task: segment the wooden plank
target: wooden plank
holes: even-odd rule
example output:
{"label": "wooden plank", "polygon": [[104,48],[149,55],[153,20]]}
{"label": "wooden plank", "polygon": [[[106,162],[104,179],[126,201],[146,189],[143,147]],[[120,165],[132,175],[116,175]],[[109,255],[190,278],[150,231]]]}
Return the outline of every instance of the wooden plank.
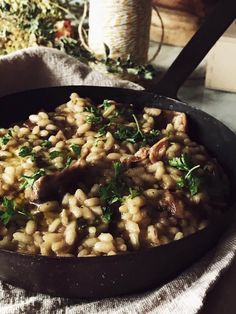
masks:
{"label": "wooden plank", "polygon": [[206,76],[205,86],[208,88],[213,89],[227,91],[232,92],[236,92],[236,81],[235,77],[236,69],[236,31],[233,36],[233,32],[230,35],[224,36],[221,38],[212,50],[209,55],[207,63]]}
{"label": "wooden plank", "polygon": [[[163,21],[165,30],[164,43],[166,44],[178,46],[185,46],[189,40],[194,34],[197,30],[199,26],[199,19],[198,17],[186,12],[169,10],[169,9],[160,8],[159,11]],[[150,37],[151,40],[157,42],[160,40],[162,31],[160,21],[155,11],[153,9]]]}

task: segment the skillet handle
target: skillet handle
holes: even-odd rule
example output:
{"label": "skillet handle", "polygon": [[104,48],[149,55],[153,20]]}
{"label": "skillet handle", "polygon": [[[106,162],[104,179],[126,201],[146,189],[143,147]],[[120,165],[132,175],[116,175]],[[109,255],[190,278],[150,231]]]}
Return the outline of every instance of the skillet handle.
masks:
{"label": "skillet handle", "polygon": [[176,99],[178,91],[181,86],[189,76],[203,59],[216,42],[230,25],[236,17],[236,0],[220,0],[210,15],[206,19],[200,28],[177,57],[161,80],[160,80],[155,89],[158,94],[171,97]]}

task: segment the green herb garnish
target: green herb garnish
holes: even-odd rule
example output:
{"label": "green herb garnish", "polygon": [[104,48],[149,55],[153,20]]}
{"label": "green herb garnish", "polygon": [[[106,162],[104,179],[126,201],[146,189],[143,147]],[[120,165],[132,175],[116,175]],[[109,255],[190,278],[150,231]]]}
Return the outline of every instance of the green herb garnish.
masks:
{"label": "green herb garnish", "polygon": [[106,135],[107,131],[107,125],[105,125],[99,129],[97,134],[96,137],[101,137]]}
{"label": "green herb garnish", "polygon": [[65,168],[69,168],[73,160],[72,157],[68,156],[66,160],[65,167]]}
{"label": "green herb garnish", "polygon": [[190,190],[189,191],[192,196],[198,193],[200,188],[201,180],[199,176],[197,176],[196,172],[200,167],[200,165],[193,165],[190,158],[187,154],[183,154],[179,157],[175,157],[169,160],[169,165],[178,169],[179,170],[183,171],[185,173],[183,177],[177,182],[177,186],[182,189],[184,189]]}
{"label": "green herb garnish", "polygon": [[0,211],[0,219],[3,224],[6,225],[11,221],[14,217],[19,215],[24,217],[31,218],[32,220],[31,214],[25,212],[24,210],[15,208],[15,204],[14,200],[10,199],[9,199],[6,197],[3,198],[2,206],[3,206],[5,210],[4,211]]}
{"label": "green herb garnish", "polygon": [[96,116],[93,114],[89,115],[88,115],[86,119],[86,122],[93,124],[98,124],[102,122],[102,118],[98,116]]}
{"label": "green herb garnish", "polygon": [[127,106],[122,106],[122,107],[118,109],[118,113],[120,116],[124,116],[125,118],[129,120],[132,119],[133,119],[134,110],[132,110],[134,109],[130,106],[125,105]]}
{"label": "green herb garnish", "polygon": [[21,190],[29,187],[32,187],[35,181],[46,174],[45,169],[42,168],[37,171],[32,175],[31,176],[25,175],[22,176],[21,179],[22,180],[24,181],[20,188]]}
{"label": "green herb garnish", "polygon": [[49,156],[51,160],[52,160],[62,155],[62,152],[60,151],[53,151],[49,153]]}
{"label": "green herb garnish", "polygon": [[47,148],[51,148],[52,147],[52,143],[48,140],[43,140],[41,144],[42,147]]}
{"label": "green herb garnish", "polygon": [[104,100],[101,106],[104,110],[108,109],[111,105],[111,102],[110,101],[106,99],[107,100]]}
{"label": "green herb garnish", "polygon": [[103,215],[102,213],[102,219],[104,223],[109,223],[111,221],[113,212],[112,211],[110,207],[104,206],[102,208]]}
{"label": "green herb garnish", "polygon": [[33,151],[32,153],[32,147],[26,146],[22,146],[19,150],[18,155],[21,157],[25,157],[29,156],[31,157],[31,161],[34,162],[36,161],[36,155]]}
{"label": "green herb garnish", "polygon": [[121,126],[114,134],[115,139],[116,139],[122,142],[124,141],[132,143],[136,143],[138,139],[137,137],[137,133],[136,129],[135,129],[131,127],[125,126]]}
{"label": "green herb garnish", "polygon": [[71,147],[72,151],[78,156],[76,157],[80,157],[81,153],[81,147],[80,146],[76,144],[72,144]]}
{"label": "green herb garnish", "polygon": [[90,106],[85,107],[85,111],[90,113],[86,118],[86,122],[93,124],[98,124],[102,122],[103,118],[99,109],[95,106],[92,105]]}
{"label": "green herb garnish", "polygon": [[20,157],[24,157],[29,156],[32,154],[32,147],[26,146],[22,146],[19,150],[18,154]]}
{"label": "green herb garnish", "polygon": [[8,130],[8,133],[3,136],[0,140],[1,140],[1,144],[3,145],[7,145],[7,144],[10,140],[12,137],[12,131],[10,130]]}
{"label": "green herb garnish", "polygon": [[135,122],[136,126],[136,128],[134,128],[126,126],[122,126],[114,133],[114,137],[119,140],[129,142],[134,144],[135,143],[141,142],[145,145],[153,145],[157,140],[159,138],[160,132],[159,130],[152,130],[148,133],[143,133],[138,122],[138,120],[135,114],[131,114]]}
{"label": "green herb garnish", "polygon": [[0,211],[0,219],[4,225],[7,225],[10,221],[15,213],[15,208],[14,201],[5,197],[3,198],[3,202],[2,204],[5,209],[5,211]]}
{"label": "green herb garnish", "polygon": [[106,220],[108,223],[111,219],[112,215],[112,211],[111,206],[116,203],[118,202],[122,202],[122,196],[124,195],[124,191],[126,187],[126,185],[123,179],[122,178],[122,166],[120,162],[115,162],[113,163],[114,175],[108,183],[100,188],[99,192],[100,196],[103,206],[103,212],[106,214],[104,219],[104,215],[101,218]]}
{"label": "green herb garnish", "polygon": [[129,188],[129,194],[130,192],[129,197],[132,199],[140,195],[141,192],[140,189],[134,188]]}
{"label": "green herb garnish", "polygon": [[148,133],[143,133],[144,137],[143,139],[144,143],[151,146],[157,142],[159,138],[160,134],[160,131],[155,129],[152,130]]}

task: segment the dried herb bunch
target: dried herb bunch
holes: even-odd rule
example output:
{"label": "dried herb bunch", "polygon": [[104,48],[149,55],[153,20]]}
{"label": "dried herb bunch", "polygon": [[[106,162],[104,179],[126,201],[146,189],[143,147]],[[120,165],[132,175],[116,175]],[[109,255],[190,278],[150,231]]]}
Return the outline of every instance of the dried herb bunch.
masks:
{"label": "dried herb bunch", "polygon": [[[129,73],[142,79],[153,79],[155,72],[151,65],[137,65],[129,59],[125,60],[108,58],[97,60],[95,56],[86,50],[81,44],[78,33],[78,28],[83,12],[84,1],[64,0],[55,1],[45,0],[0,0],[0,56],[20,49],[39,45],[49,47],[56,48],[79,59],[83,62],[88,64],[91,61],[97,63],[101,63],[105,66],[107,71],[113,73],[125,74]],[[88,26],[85,21],[85,31]]]}

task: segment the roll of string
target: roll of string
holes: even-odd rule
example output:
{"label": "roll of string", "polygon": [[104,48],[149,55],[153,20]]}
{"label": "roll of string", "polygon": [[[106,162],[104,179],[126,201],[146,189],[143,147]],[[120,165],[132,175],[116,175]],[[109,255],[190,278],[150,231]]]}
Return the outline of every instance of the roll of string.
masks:
{"label": "roll of string", "polygon": [[115,58],[119,57],[125,60],[129,55],[133,61],[139,64],[145,64],[147,61],[149,45],[149,36],[151,19],[152,5],[152,0],[90,0],[89,17],[89,32],[88,41],[89,49],[98,57],[104,57],[105,53],[105,44],[110,48],[110,57]]}

